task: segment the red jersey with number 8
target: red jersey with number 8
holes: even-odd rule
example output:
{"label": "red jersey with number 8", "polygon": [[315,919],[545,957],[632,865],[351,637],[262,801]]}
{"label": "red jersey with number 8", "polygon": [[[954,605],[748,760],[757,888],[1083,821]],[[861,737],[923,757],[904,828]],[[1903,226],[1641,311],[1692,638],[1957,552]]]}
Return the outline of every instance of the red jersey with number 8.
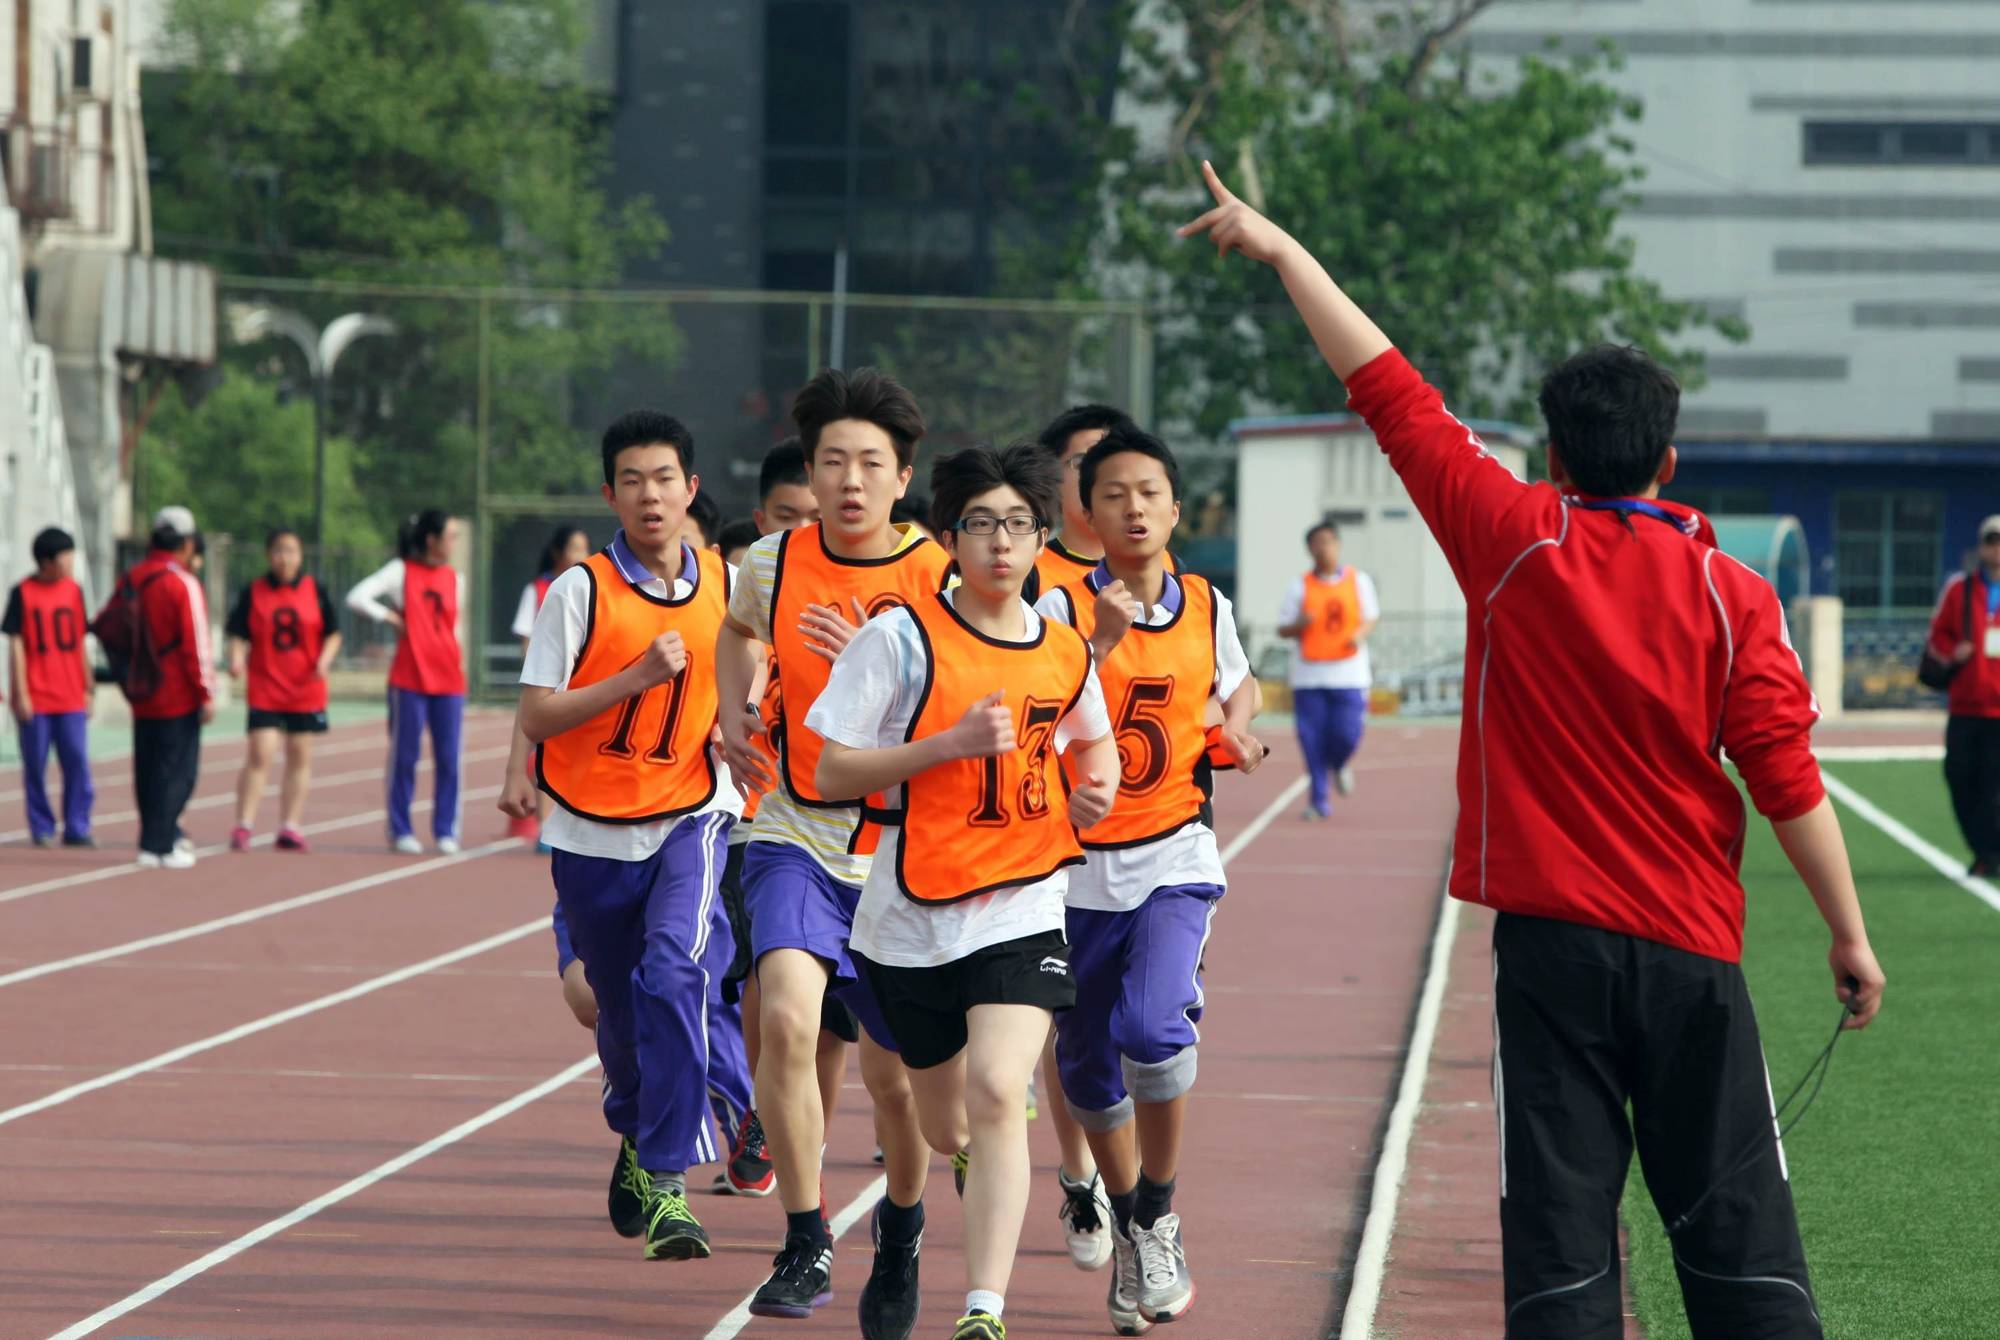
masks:
{"label": "red jersey with number 8", "polygon": [[[1188,573],[1177,577],[1182,592],[1180,608],[1166,624],[1134,624],[1097,668],[1112,722],[1120,759],[1120,790],[1110,816],[1090,829],[1086,849],[1109,849],[1139,846],[1177,831],[1205,815],[1210,797],[1206,788],[1207,706],[1217,678],[1216,627],[1218,605],[1205,579]],[[1087,640],[1094,632],[1096,592],[1089,576],[1057,588],[1069,606],[1071,625]]]}
{"label": "red jersey with number 8", "polygon": [[571,813],[602,824],[638,824],[670,819],[703,808],[716,794],[717,776],[709,745],[719,706],[713,656],[727,607],[727,572],[718,554],[701,549],[693,588],[684,598],[658,598],[627,581],[608,552],[596,553],[582,565],[592,582],[591,613],[583,648],[567,687],[572,691],[615,676],[643,656],[654,639],[671,630],[679,633],[688,657],[677,678],[617,703],[582,724],[544,742],[537,750],[537,780],[540,787]]}
{"label": "red jersey with number 8", "polygon": [[324,606],[315,577],[303,574],[293,583],[281,586],[266,575],[249,586],[246,700],[251,710],[290,713],[324,712],[328,701],[327,683],[316,671],[328,630],[324,623]]}
{"label": "red jersey with number 8", "polygon": [[79,585],[66,576],[50,583],[32,577],[17,584],[7,623],[7,631],[21,639],[26,661],[26,685],[32,706],[39,716],[83,712],[89,705],[89,678],[84,639],[88,621]]}

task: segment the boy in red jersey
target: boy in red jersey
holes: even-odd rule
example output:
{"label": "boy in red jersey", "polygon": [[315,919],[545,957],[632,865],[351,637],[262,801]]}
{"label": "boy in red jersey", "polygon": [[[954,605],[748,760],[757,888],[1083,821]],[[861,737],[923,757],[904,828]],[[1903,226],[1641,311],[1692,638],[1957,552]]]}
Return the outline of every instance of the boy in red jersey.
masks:
{"label": "boy in red jersey", "polygon": [[1504,468],[1301,245],[1232,195],[1204,163],[1216,207],[1180,230],[1273,267],[1443,549],[1468,599],[1467,716],[1462,728],[1452,896],[1494,907],[1495,1097],[1501,1132],[1501,1212],[1507,1336],[1591,1340],[1622,1335],[1617,1209],[1636,1137],[1654,1202],[1666,1223],[1695,1336],[1820,1337],[1754,1017],[1740,968],[1744,894],[1738,871],[1745,822],[1741,794],[1721,765],[1726,751],[1830,927],[1833,988],[1859,1029],[1878,1012],[1885,981],[1866,934],[1842,837],[1808,742],[1817,712],[1770,585],[1702,541],[1699,514],[1657,498],[1674,473],[1678,385],[1639,350],[1603,346],[1572,357],[1543,380],[1552,484],[1527,486]]}
{"label": "boy in red jersey", "polygon": [[81,589],[73,578],[74,542],[66,532],[54,527],[41,531],[31,544],[37,572],[12,588],[0,628],[10,641],[11,705],[18,724],[29,831],[34,846],[47,846],[57,838],[57,819],[45,789],[45,770],[51,748],[56,753],[63,777],[62,844],[71,847],[92,847],[91,815],[94,793],[87,751],[87,724],[93,706],[94,686],[84,641],[87,619]]}

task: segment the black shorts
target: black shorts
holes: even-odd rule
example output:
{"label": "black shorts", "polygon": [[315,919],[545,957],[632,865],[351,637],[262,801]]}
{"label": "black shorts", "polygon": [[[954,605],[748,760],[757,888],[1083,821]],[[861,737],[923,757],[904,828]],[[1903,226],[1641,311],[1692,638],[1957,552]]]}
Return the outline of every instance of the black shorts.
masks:
{"label": "black shorts", "polygon": [[323,733],[329,729],[327,713],[323,711],[305,712],[274,711],[250,708],[247,719],[247,731],[274,729],[289,735]]}
{"label": "black shorts", "polygon": [[[719,887],[734,943],[734,954],[720,986],[724,1000],[732,1004],[741,1001],[743,985],[750,975],[752,967],[750,959],[751,929],[741,878],[742,862],[747,843],[729,845]],[[851,1008],[836,996],[830,983],[822,1004],[821,1029],[852,1045],[860,1040],[860,1022]]]}
{"label": "black shorts", "polygon": [[1054,930],[981,948],[964,958],[933,967],[914,968],[880,965],[854,952],[853,957],[899,1045],[903,1064],[912,1069],[929,1069],[950,1060],[964,1048],[968,1035],[966,1017],[972,1007],[984,1004],[1013,1004],[1039,1007],[1053,1013],[1070,1008],[1076,1001],[1076,985],[1068,964],[1069,948],[1063,931]]}

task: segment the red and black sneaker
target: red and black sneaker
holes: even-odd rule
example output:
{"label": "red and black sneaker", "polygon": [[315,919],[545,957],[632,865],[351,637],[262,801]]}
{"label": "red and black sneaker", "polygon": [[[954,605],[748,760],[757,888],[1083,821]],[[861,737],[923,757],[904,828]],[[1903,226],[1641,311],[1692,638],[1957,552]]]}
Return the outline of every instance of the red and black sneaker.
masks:
{"label": "red and black sneaker", "polygon": [[733,1194],[757,1197],[769,1196],[775,1185],[774,1172],[760,1118],[755,1109],[746,1112],[733,1145],[725,1173],[727,1189]]}

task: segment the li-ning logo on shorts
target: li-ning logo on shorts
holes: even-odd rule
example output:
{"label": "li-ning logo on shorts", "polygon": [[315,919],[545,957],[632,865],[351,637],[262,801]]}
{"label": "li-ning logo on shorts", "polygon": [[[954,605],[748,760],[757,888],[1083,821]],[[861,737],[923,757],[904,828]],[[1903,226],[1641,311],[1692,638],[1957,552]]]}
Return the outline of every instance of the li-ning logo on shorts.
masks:
{"label": "li-ning logo on shorts", "polygon": [[1057,975],[1068,975],[1069,970],[1066,962],[1060,958],[1053,956],[1045,956],[1039,963],[1039,972]]}

